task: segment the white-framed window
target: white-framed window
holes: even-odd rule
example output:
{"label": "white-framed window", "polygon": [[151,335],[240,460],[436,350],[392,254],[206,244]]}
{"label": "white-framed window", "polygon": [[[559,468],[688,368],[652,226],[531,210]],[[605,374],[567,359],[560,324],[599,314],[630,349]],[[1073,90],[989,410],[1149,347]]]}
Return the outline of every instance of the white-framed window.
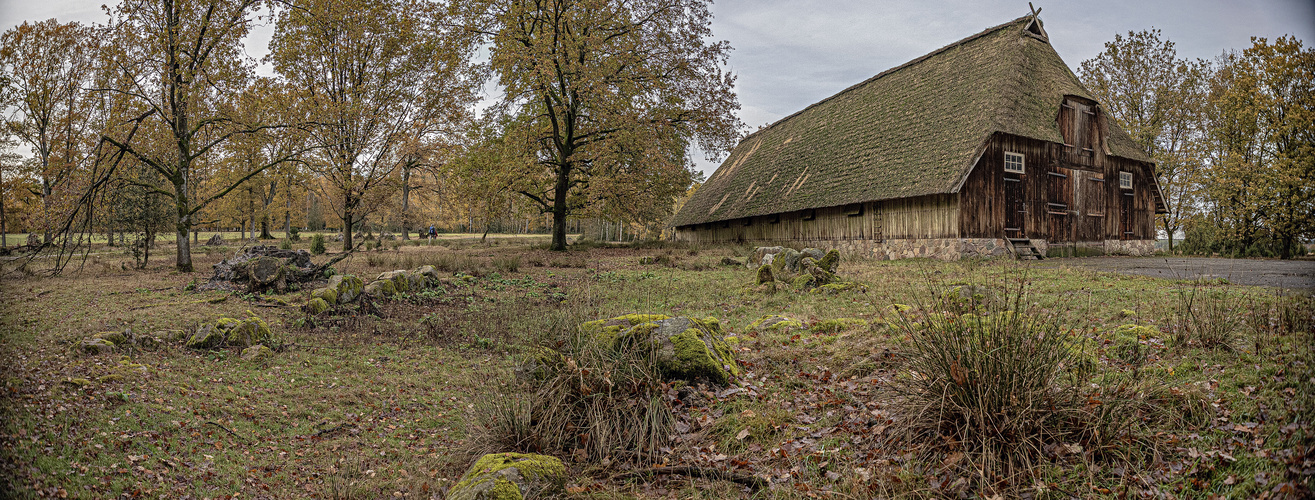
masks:
{"label": "white-framed window", "polygon": [[1018,153],[1004,152],[1004,172],[1020,173],[1024,173],[1024,155]]}
{"label": "white-framed window", "polygon": [[1122,189],[1133,189],[1133,178],[1131,172],[1120,171],[1119,174],[1119,187]]}

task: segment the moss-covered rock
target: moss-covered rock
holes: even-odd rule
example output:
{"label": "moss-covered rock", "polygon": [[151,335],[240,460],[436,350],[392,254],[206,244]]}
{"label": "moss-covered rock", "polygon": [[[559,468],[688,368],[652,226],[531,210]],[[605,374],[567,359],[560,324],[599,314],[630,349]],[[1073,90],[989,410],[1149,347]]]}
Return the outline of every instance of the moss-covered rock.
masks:
{"label": "moss-covered rock", "polygon": [[685,380],[705,380],[718,384],[729,384],[740,372],[719,322],[714,318],[697,319],[681,317],[675,317],[635,326],[619,335],[617,341],[646,346],[655,349],[659,369],[665,378]]}
{"label": "moss-covered rock", "polygon": [[363,295],[374,297],[391,297],[397,293],[395,283],[389,279],[383,279],[370,282],[363,290]]}
{"label": "moss-covered rock", "polygon": [[194,349],[208,349],[220,346],[224,340],[224,333],[218,330],[214,324],[203,324],[198,329],[185,343],[186,347]]}
{"label": "moss-covered rock", "polygon": [[826,252],[817,248],[808,247],[800,250],[801,258],[804,257],[811,258],[815,262],[823,258]]}
{"label": "moss-covered rock", "polygon": [[580,325],[581,333],[588,335],[595,335],[601,342],[610,343],[624,330],[628,330],[638,325],[668,319],[670,316],[659,314],[629,314],[612,318],[589,321]]}
{"label": "moss-covered rock", "polygon": [[320,314],[329,309],[329,303],[323,299],[318,297],[316,297],[309,300],[303,307],[303,311],[312,316]]}
{"label": "moss-covered rock", "polygon": [[248,311],[249,316],[245,319],[233,322],[231,318],[221,318],[216,327],[225,333],[225,340],[228,345],[238,347],[245,347],[267,341],[271,336],[271,330],[266,322]]}
{"label": "moss-covered rock", "polygon": [[338,293],[335,288],[327,287],[321,287],[323,288],[318,288],[311,292],[311,297],[322,299],[327,304],[338,304]]}
{"label": "moss-covered rock", "polygon": [[132,342],[139,348],[147,350],[153,350],[158,348],[163,342],[161,338],[149,335],[139,335],[134,337]]}
{"label": "moss-covered rock", "polygon": [[810,328],[810,332],[818,334],[827,334],[836,333],[854,328],[864,327],[868,326],[868,322],[860,318],[835,318],[814,323]]}
{"label": "moss-covered rock", "polygon": [[241,357],[242,359],[254,361],[268,358],[273,356],[274,351],[268,347],[263,345],[254,345],[249,347],[248,347],[241,352]]}
{"label": "moss-covered rock", "polygon": [[767,332],[770,331],[781,331],[783,332],[795,329],[800,329],[804,326],[802,322],[796,319],[778,315],[771,315],[756,320],[746,327],[747,331]]}
{"label": "moss-covered rock", "polygon": [[795,250],[787,247],[773,255],[773,259],[771,264],[773,272],[778,275],[783,275],[798,272],[798,267],[802,254]]}
{"label": "moss-covered rock", "polygon": [[834,275],[838,270],[838,266],[840,261],[840,257],[838,251],[834,249],[831,249],[821,258],[817,262],[818,267]]}
{"label": "moss-covered rock", "polygon": [[94,335],[93,334],[93,339],[99,339],[107,341],[117,346],[122,346],[129,343],[128,335],[124,332],[110,331],[105,332],[100,332]]}
{"label": "moss-covered rock", "polygon": [[352,302],[363,293],[364,285],[363,281],[359,278],[351,274],[343,275],[340,274],[330,277],[326,286],[335,289],[337,293],[337,303],[344,304]]}
{"label": "moss-covered rock", "polygon": [[96,338],[86,339],[79,342],[77,346],[77,351],[84,354],[90,355],[94,355],[112,352],[116,349],[116,345],[108,340]]}
{"label": "moss-covered rock", "polygon": [[763,265],[758,268],[756,278],[756,284],[760,285],[767,283],[772,283],[775,281],[770,265]]}
{"label": "moss-covered rock", "polygon": [[497,453],[483,456],[447,491],[446,498],[450,500],[516,500],[549,497],[563,493],[566,476],[566,468],[560,459],[545,455],[513,453]]}
{"label": "moss-covered rock", "polygon": [[413,271],[413,273],[432,283],[437,281],[442,278],[439,273],[433,265],[425,265],[417,268]]}
{"label": "moss-covered rock", "polygon": [[776,254],[782,251],[785,247],[777,246],[773,246],[769,247],[756,247],[751,257],[748,259],[747,266],[752,267],[766,265],[770,265],[775,261],[773,256],[769,261],[768,257]]}

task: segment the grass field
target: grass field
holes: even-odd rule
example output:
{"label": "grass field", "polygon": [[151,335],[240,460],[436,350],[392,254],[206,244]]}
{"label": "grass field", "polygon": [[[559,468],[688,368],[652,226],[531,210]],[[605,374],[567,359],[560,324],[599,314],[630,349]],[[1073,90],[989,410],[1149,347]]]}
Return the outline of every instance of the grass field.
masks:
{"label": "grass field", "polygon": [[[717,319],[731,337],[742,374],[729,386],[663,386],[673,424],[661,447],[593,456],[583,450],[556,452],[569,466],[568,495],[584,498],[700,498],[1039,497],[1295,498],[1310,495],[1315,467],[1313,316],[1310,298],[1217,282],[1172,281],[1064,267],[1041,269],[1010,262],[843,261],[838,274],[864,288],[829,294],[754,288],[755,270],[742,266],[751,249],[679,246],[590,247],[550,253],[538,239],[446,235],[435,245],[394,241],[341,262],[336,270],[372,280],[379,272],[433,265],[452,277],[441,287],[376,302],[370,310],[341,309],[310,318],[300,308],[310,291],[258,295],[194,290],[235,247],[197,247],[195,273],[173,272],[170,246],[162,245],[146,270],[131,270],[132,258],[115,249],[98,249],[56,277],[43,277],[40,258],[24,273],[7,263],[0,286],[4,314],[0,321],[0,497],[293,498],[440,498],[481,453],[500,450],[499,409],[542,393],[515,370],[543,347],[562,346],[581,322],[638,312]],[[1052,369],[1053,383],[1075,398],[1063,408],[1018,415],[1062,432],[994,420],[991,414],[966,412],[966,423],[912,412],[907,387],[940,380],[924,362],[944,348],[928,332],[956,333],[949,323],[1032,315],[1069,350]],[[255,361],[240,358],[238,349],[189,350],[179,340],[205,321],[258,315],[272,326],[274,356]],[[83,355],[73,346],[98,332],[127,330],[165,340],[158,348]],[[709,474],[644,474],[654,465],[726,472],[724,477],[757,477],[769,486],[756,489]],[[799,320],[796,328],[754,329],[749,325],[770,314]],[[1026,471],[992,462],[997,444],[1000,457],[1028,464]],[[986,298],[956,299],[960,286],[982,291]],[[956,367],[971,361],[971,352],[950,358]],[[926,404],[946,409],[944,396]]]}

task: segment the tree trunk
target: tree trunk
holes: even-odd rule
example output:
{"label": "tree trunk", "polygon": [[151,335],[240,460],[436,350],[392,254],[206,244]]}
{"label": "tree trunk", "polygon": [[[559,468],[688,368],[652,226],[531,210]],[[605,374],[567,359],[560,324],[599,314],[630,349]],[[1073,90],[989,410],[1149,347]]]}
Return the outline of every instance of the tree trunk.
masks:
{"label": "tree trunk", "polygon": [[411,187],[410,184],[411,168],[407,165],[403,165],[402,182],[402,205],[401,209],[402,227],[401,235],[403,240],[410,240],[409,233],[411,229],[412,222],[409,216],[409,196]]}
{"label": "tree trunk", "polygon": [[346,252],[352,249],[353,243],[353,235],[352,231],[354,222],[353,217],[354,215],[350,208],[345,208],[343,215],[343,232],[344,236],[343,241],[343,251]]}
{"label": "tree trunk", "polygon": [[43,243],[46,244],[50,243],[51,235],[49,216],[50,208],[50,201],[49,200],[52,194],[52,189],[49,180],[43,176],[42,183],[42,197],[43,211],[42,224],[44,233],[43,238]]}
{"label": "tree trunk", "polygon": [[7,226],[3,192],[3,177],[0,175],[0,248],[7,248]]}
{"label": "tree trunk", "polygon": [[273,237],[269,231],[269,227],[270,219],[268,215],[264,215],[262,219],[260,225],[261,234],[260,237],[262,239],[273,239]]}
{"label": "tree trunk", "polygon": [[177,186],[175,199],[177,215],[175,230],[177,238],[176,255],[176,271],[189,273],[193,271],[188,234],[191,228],[191,223],[186,189],[181,186]]}
{"label": "tree trunk", "polygon": [[566,233],[566,227],[568,211],[567,202],[567,192],[570,186],[571,165],[566,163],[560,167],[556,183],[552,210],[553,216],[553,236],[550,250],[563,251],[567,250]]}

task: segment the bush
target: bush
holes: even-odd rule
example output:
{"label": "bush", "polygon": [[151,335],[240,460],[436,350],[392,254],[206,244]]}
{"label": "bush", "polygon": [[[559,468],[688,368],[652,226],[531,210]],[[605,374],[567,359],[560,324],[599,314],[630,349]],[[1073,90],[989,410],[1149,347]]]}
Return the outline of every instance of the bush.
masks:
{"label": "bush", "polygon": [[1036,466],[1055,450],[1078,443],[1097,448],[1112,446],[1134,429],[1136,413],[1129,404],[1132,393],[1099,395],[1104,404],[1088,405],[1096,390],[1087,385],[1094,367],[1079,330],[1059,322],[1058,316],[1027,306],[1022,279],[1005,300],[988,301],[974,313],[958,314],[957,293],[951,288],[931,292],[932,303],[915,310],[899,310],[893,325],[903,331],[909,339],[905,352],[905,366],[892,383],[896,410],[904,416],[908,425],[902,438],[925,453],[963,454],[970,474],[977,476],[975,484],[988,490],[1000,487],[1030,486]]}
{"label": "bush", "polygon": [[296,226],[291,226],[288,230],[287,235],[288,239],[292,241],[297,242],[301,241],[300,234],[299,235],[300,228]]}
{"label": "bush", "polygon": [[281,242],[280,241],[279,248],[284,250],[288,250],[292,249],[292,246],[291,241],[292,240],[284,238]]}
{"label": "bush", "polygon": [[521,263],[521,257],[517,254],[513,254],[511,255],[503,255],[493,258],[492,262],[493,266],[497,271],[506,273],[517,272]]}
{"label": "bush", "polygon": [[1171,341],[1175,348],[1190,348],[1235,350],[1234,344],[1238,331],[1245,325],[1242,313],[1247,305],[1245,296],[1231,293],[1227,290],[1213,287],[1214,280],[1199,279],[1193,282],[1189,287],[1178,290],[1170,321],[1172,326]]}
{"label": "bush", "polygon": [[325,239],[323,234],[317,233],[312,237],[311,252],[316,255],[321,255],[326,252]]}
{"label": "bush", "polygon": [[513,394],[490,394],[477,399],[474,418],[475,442],[479,448],[544,453],[565,456],[582,447],[590,460],[631,458],[640,463],[656,462],[658,449],[665,445],[672,434],[675,419],[669,400],[675,397],[674,390],[660,380],[655,351],[640,346],[618,347],[596,335],[580,333],[577,323],[568,326],[555,340],[545,339],[545,343],[559,348],[539,347],[531,350],[519,370],[521,376]]}

